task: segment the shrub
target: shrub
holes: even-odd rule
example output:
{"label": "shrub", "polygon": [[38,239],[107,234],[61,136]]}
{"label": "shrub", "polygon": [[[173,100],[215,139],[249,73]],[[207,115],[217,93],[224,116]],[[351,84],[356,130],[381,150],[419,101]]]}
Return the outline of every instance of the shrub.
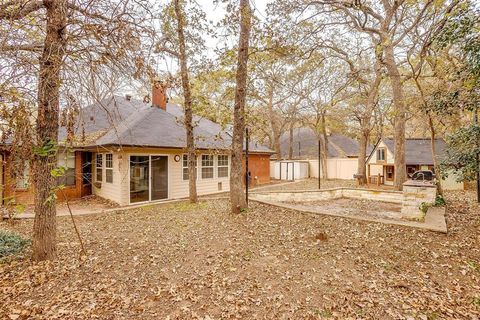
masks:
{"label": "shrub", "polygon": [[0,261],[9,256],[15,255],[21,252],[26,246],[30,244],[30,240],[24,238],[18,235],[8,231],[0,230]]}
{"label": "shrub", "polygon": [[442,195],[437,195],[435,201],[434,206],[445,206],[446,204],[446,202]]}
{"label": "shrub", "polygon": [[423,202],[422,202],[419,207],[420,211],[421,210],[425,215],[426,213],[428,210],[428,209],[431,205],[431,203]]}

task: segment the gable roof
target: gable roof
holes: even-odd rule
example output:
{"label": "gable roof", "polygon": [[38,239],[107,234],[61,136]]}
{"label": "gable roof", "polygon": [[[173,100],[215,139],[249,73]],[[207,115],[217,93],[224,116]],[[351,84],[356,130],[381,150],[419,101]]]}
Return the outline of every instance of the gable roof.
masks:
{"label": "gable roof", "polygon": [[[302,127],[298,128],[295,128],[293,132],[293,157],[301,159],[310,158],[318,158],[318,137],[312,128],[306,127]],[[358,157],[358,152],[359,146],[356,140],[344,135],[336,133],[332,133],[328,138],[328,158],[335,158]],[[284,158],[288,157],[289,141],[289,133],[287,132],[281,136],[280,141],[282,157]],[[373,148],[370,144],[367,149],[367,155]]]}
{"label": "gable roof", "polygon": [[[431,138],[408,138],[405,142],[405,156],[407,165],[433,165],[433,161],[431,149]],[[436,152],[436,156],[437,160],[441,160],[445,153],[446,146],[445,141],[441,138],[436,138],[435,141]],[[383,141],[389,151],[394,155],[394,147],[395,143],[393,138],[386,138],[379,141]],[[375,150],[378,145],[375,147]]]}
{"label": "gable roof", "polygon": [[[79,145],[85,147],[106,146],[111,145],[145,147],[186,148],[186,131],[182,123],[184,115],[182,108],[173,104],[167,104],[167,110],[152,106],[139,100],[133,99],[128,100],[123,97],[113,96],[80,110],[74,129],[76,137],[86,137]],[[196,148],[203,149],[228,149],[231,145],[231,133],[220,125],[205,118],[194,116],[195,127],[194,131]],[[270,149],[252,141],[249,146],[250,151],[261,153],[274,153]],[[64,141],[67,135],[66,130],[63,126],[59,133],[59,141]]]}
{"label": "gable roof", "polygon": [[[405,144],[405,152],[406,164],[420,165],[433,164],[433,161],[431,149],[431,139],[427,138],[412,138],[410,139],[406,139]],[[436,158],[440,159],[444,156],[445,152],[445,147],[446,145],[444,140],[440,138],[435,139],[436,154]],[[389,150],[394,154],[394,139],[391,138],[383,140]]]}

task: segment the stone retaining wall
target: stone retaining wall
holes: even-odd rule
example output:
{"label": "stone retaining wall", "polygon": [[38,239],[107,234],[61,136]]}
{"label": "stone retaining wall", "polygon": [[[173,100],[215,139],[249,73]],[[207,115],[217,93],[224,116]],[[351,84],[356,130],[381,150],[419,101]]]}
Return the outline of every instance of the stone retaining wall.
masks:
{"label": "stone retaining wall", "polygon": [[404,183],[403,190],[402,207],[401,211],[403,217],[409,219],[423,219],[425,213],[420,210],[420,206],[424,203],[430,204],[435,202],[437,190],[435,185],[428,185],[421,183],[416,183],[413,181],[408,181]]}
{"label": "stone retaining wall", "polygon": [[397,191],[390,191],[366,189],[344,188],[335,188],[331,189],[315,190],[291,191],[265,192],[253,192],[252,195],[260,200],[270,201],[291,202],[306,202],[313,201],[332,200],[342,198],[360,199],[396,203],[401,203],[402,201],[401,192]]}
{"label": "stone retaining wall", "polygon": [[268,202],[304,202],[328,200],[333,200],[343,198],[388,202],[402,204],[401,214],[403,218],[414,220],[422,220],[425,214],[420,209],[421,203],[434,203],[436,196],[436,187],[433,185],[429,185],[414,183],[407,181],[404,185],[403,191],[374,190],[370,189],[350,188],[337,188],[318,190],[288,191],[266,192],[253,192],[251,197]]}

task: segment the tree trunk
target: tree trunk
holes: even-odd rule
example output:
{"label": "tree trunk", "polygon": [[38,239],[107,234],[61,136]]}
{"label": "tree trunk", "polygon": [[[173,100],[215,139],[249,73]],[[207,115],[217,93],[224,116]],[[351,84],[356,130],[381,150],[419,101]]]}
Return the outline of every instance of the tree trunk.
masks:
{"label": "tree trunk", "polygon": [[443,190],[441,182],[441,174],[437,159],[436,158],[436,147],[435,143],[436,135],[435,129],[432,117],[428,111],[427,112],[429,125],[431,142],[431,151],[434,168],[435,174],[437,178],[437,188],[438,194],[443,195]]}
{"label": "tree trunk", "polygon": [[56,257],[56,203],[54,195],[56,182],[50,171],[57,166],[56,146],[58,137],[59,115],[59,102],[60,74],[66,46],[65,34],[66,32],[67,0],[44,0],[43,3],[46,9],[46,33],[43,51],[40,61],[38,84],[38,113],[36,123],[37,147],[33,161],[34,166],[33,171],[35,194],[35,217],[33,231],[33,259],[37,261],[52,259]]}
{"label": "tree trunk", "polygon": [[371,129],[372,131],[371,119],[375,109],[375,102],[378,94],[378,90],[382,80],[381,69],[381,58],[377,53],[374,69],[375,67],[375,76],[374,80],[371,84],[369,90],[366,103],[366,108],[362,118],[361,125],[361,130],[359,144],[358,167],[358,172],[361,176],[358,181],[359,181],[359,185],[367,185],[366,159],[366,155]]}
{"label": "tree trunk", "polygon": [[289,148],[288,157],[290,160],[293,159],[293,145],[294,141],[293,128],[293,124],[291,124],[289,128]]}
{"label": "tree trunk", "polygon": [[275,133],[274,136],[274,151],[275,151],[277,155],[277,159],[280,160],[282,159],[281,149],[281,145],[280,141],[281,135],[277,133]]}
{"label": "tree trunk", "polygon": [[361,177],[358,179],[359,185],[366,185],[367,183],[366,161],[366,157],[368,141],[369,132],[365,130],[362,130],[360,134],[359,144],[358,159],[358,173]]}
{"label": "tree trunk", "polygon": [[328,140],[328,136],[326,128],[326,122],[325,115],[326,111],[321,112],[321,126],[322,130],[323,142],[321,138],[321,140],[323,143],[321,153],[322,169],[323,177],[324,179],[328,179],[328,165],[327,167],[328,160],[327,162],[328,156],[328,144],[329,144]]}
{"label": "tree trunk", "polygon": [[392,45],[384,45],[384,60],[391,83],[394,108],[394,164],[395,168],[394,187],[397,190],[403,190],[403,183],[406,179],[405,147],[405,132],[406,110],[400,74],[395,61],[393,49]]}
{"label": "tree trunk", "polygon": [[231,213],[240,213],[243,208],[246,208],[247,204],[244,196],[242,168],[243,145],[245,126],[245,112],[247,81],[247,68],[250,32],[251,26],[251,12],[248,0],[240,0],[240,30],[236,77],[236,84],[234,110],[234,121],[232,143],[231,175],[230,180],[230,189]]}
{"label": "tree trunk", "polygon": [[268,114],[270,121],[271,135],[273,140],[271,147],[275,150],[278,160],[282,159],[280,140],[281,136],[281,131],[280,127],[281,127],[278,123],[278,119],[277,115],[274,110],[273,105],[273,97],[274,93],[273,88],[269,87],[267,95],[268,97],[268,102],[267,106],[268,110]]}
{"label": "tree trunk", "polygon": [[184,21],[183,10],[178,0],[174,0],[174,4],[177,23],[177,32],[179,44],[179,58],[183,91],[184,99],[184,103],[185,123],[187,147],[189,180],[189,199],[191,203],[196,203],[198,199],[197,195],[195,167],[196,167],[196,156],[194,138],[192,99],[189,78],[184,31]]}

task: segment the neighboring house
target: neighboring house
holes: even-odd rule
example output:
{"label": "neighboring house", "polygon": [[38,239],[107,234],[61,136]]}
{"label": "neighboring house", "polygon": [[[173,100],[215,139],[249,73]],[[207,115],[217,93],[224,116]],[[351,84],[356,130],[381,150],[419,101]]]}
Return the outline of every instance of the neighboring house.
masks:
{"label": "neighboring house", "polygon": [[[273,178],[292,180],[294,174],[296,178],[309,177],[318,177],[318,138],[314,130],[308,127],[300,127],[293,130],[292,159],[288,159],[289,155],[290,137],[288,132],[282,135],[280,142],[282,158],[287,160],[278,160],[272,163],[270,170]],[[358,154],[359,146],[358,141],[342,134],[333,133],[328,136],[327,173],[329,179],[352,179],[358,168]],[[308,163],[308,173],[303,169],[304,163]],[[367,156],[371,151],[373,146],[369,145],[367,149]]]}
{"label": "neighboring house", "polygon": [[[123,205],[168,199],[184,198],[188,196],[188,174],[186,149],[186,133],[183,123],[183,109],[177,105],[169,104],[162,88],[153,86],[152,104],[127,97],[115,96],[85,108],[81,109],[75,127],[75,142],[73,147],[59,152],[59,165],[67,167],[67,173],[62,182],[66,185],[65,191],[68,198],[77,198],[93,194]],[[206,119],[195,116],[194,121],[196,126],[194,130],[197,152],[197,189],[199,196],[229,190],[231,133],[220,125]],[[251,186],[270,182],[269,159],[273,151],[254,142],[249,144],[249,170],[251,174]],[[28,169],[26,168],[25,177],[9,184],[5,183],[4,197],[15,196],[18,200],[32,201],[32,189],[28,184]],[[66,137],[66,129],[62,127],[59,134],[59,142],[64,144]],[[8,171],[3,181],[8,182]],[[4,159],[8,160],[8,155],[4,153]]]}
{"label": "neighboring house", "polygon": [[[379,140],[367,160],[367,174],[369,178],[369,182],[378,184],[393,185],[396,171],[394,164],[394,140],[389,138]],[[427,138],[413,138],[411,139],[406,139],[405,146],[406,171],[408,176],[412,175],[416,170],[430,170],[434,171],[434,167],[431,149],[431,140]],[[463,183],[456,182],[456,177],[451,173],[448,178],[442,181],[442,185],[446,190],[463,189]],[[436,158],[440,162],[445,153],[446,144],[443,139],[439,138],[435,140]]]}
{"label": "neighboring house", "polygon": [[[309,159],[318,159],[318,138],[314,130],[308,127],[300,127],[293,130],[292,158],[304,160]],[[358,150],[359,148],[358,141],[347,136],[337,133],[332,133],[328,135],[328,158],[358,158]],[[282,159],[288,159],[289,155],[290,137],[288,131],[281,136],[280,141]],[[370,144],[367,149],[367,156],[372,149],[372,146]]]}

